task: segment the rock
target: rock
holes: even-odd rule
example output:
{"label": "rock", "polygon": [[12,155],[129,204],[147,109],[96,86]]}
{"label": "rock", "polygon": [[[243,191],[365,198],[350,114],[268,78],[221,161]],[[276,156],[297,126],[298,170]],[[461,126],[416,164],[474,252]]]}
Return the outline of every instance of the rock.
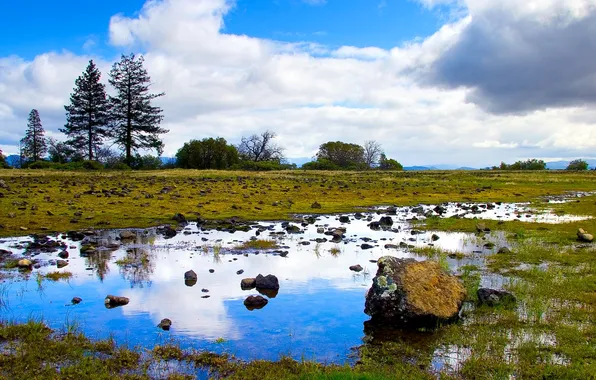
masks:
{"label": "rock", "polygon": [[169,331],[171,327],[172,323],[171,319],[165,318],[160,321],[160,323],[156,326],[159,328],[160,328],[165,331]]}
{"label": "rock", "polygon": [[251,295],[244,300],[244,304],[247,309],[251,311],[257,309],[262,309],[268,302],[268,300],[261,296],[260,295],[254,296]]}
{"label": "rock", "polygon": [[256,279],[254,278],[245,278],[241,280],[241,289],[244,290],[250,290],[255,288],[256,286]]}
{"label": "rock", "polygon": [[244,271],[245,270],[241,269],[237,271],[236,274],[239,275],[240,275],[244,273]]}
{"label": "rock", "polygon": [[487,288],[480,288],[477,292],[477,296],[480,304],[484,304],[490,306],[506,305],[510,305],[515,304],[516,300],[515,296],[511,293],[506,291]]}
{"label": "rock", "polygon": [[216,271],[213,269],[209,269],[209,273],[213,273]]}
{"label": "rock", "polygon": [[278,278],[275,276],[270,274],[266,276],[260,274],[256,277],[255,282],[255,284],[256,288],[265,289],[279,289],[280,287]]}
{"label": "rock", "polygon": [[374,248],[374,246],[370,244],[366,243],[362,243],[364,244],[361,244],[360,248],[364,250],[370,249]]}
{"label": "rock", "polygon": [[190,287],[194,286],[197,282],[198,281],[198,277],[196,273],[192,270],[186,271],[184,275],[185,285]]}
{"label": "rock", "polygon": [[361,265],[357,264],[357,265],[350,266],[349,268],[351,271],[360,272],[364,269],[363,268]]}
{"label": "rock", "polygon": [[433,242],[438,240],[441,238],[436,234],[432,234],[431,239]]}
{"label": "rock", "polygon": [[104,303],[106,308],[113,308],[115,307],[127,305],[129,302],[129,298],[125,297],[109,295],[105,297]]}
{"label": "rock", "polygon": [[321,204],[317,202],[313,202],[311,205],[311,208],[314,209],[320,209],[322,208]]}
{"label": "rock", "polygon": [[57,268],[62,268],[68,265],[69,263],[67,261],[63,260],[57,260],[56,264],[57,266]]}
{"label": "rock", "polygon": [[344,235],[344,231],[340,229],[334,229],[332,233],[333,238],[332,239],[333,242],[338,242],[342,240]]}
{"label": "rock", "polygon": [[178,213],[174,215],[172,219],[173,220],[180,224],[187,224],[187,221],[184,215],[180,213]]}
{"label": "rock", "polygon": [[380,226],[385,226],[385,227],[394,225],[393,224],[393,219],[389,216],[383,216],[385,217],[381,217],[379,221]]}
{"label": "rock", "polygon": [[447,212],[447,210],[444,206],[440,205],[438,205],[432,210],[435,212],[440,215],[442,215]]}
{"label": "rock", "polygon": [[496,245],[492,242],[488,242],[484,244],[484,248],[489,249],[493,249],[495,246]]}
{"label": "rock", "polygon": [[479,223],[475,225],[477,233],[478,232],[489,232],[491,231],[490,228],[486,227],[486,225],[482,223]]}
{"label": "rock", "polygon": [[592,234],[587,233],[587,231],[586,231],[581,228],[579,228],[577,234],[578,240],[582,241],[583,242],[593,242],[594,238]]}
{"label": "rock", "polygon": [[71,303],[75,305],[81,303],[82,301],[83,300],[79,297],[73,297],[71,301]]}
{"label": "rock", "polygon": [[302,231],[299,226],[289,224],[286,228],[285,228],[288,233],[293,234],[297,234],[302,232]]}
{"label": "rock", "polygon": [[129,240],[136,239],[137,236],[135,232],[127,230],[125,230],[120,232],[120,238],[123,240]]}
{"label": "rock", "polygon": [[501,254],[507,254],[511,253],[511,250],[507,247],[501,247],[500,249],[499,247],[498,253]]}
{"label": "rock", "polygon": [[459,279],[441,269],[438,263],[434,261],[419,262],[413,259],[401,259],[389,256],[378,259],[378,269],[371,288],[367,291],[365,306],[365,313],[371,316],[373,320],[403,325],[435,327],[440,322],[444,322],[456,319],[466,296],[466,291]]}
{"label": "rock", "polygon": [[20,259],[17,264],[18,268],[23,269],[31,269],[33,264],[31,260],[27,259]]}
{"label": "rock", "polygon": [[0,249],[0,256],[9,255],[13,254],[11,253],[13,252],[8,250],[2,249]]}
{"label": "rock", "polygon": [[58,256],[62,259],[67,259],[69,256],[69,252],[65,250],[64,250],[60,252],[59,251]]}
{"label": "rock", "polygon": [[398,245],[392,244],[385,244],[384,247],[386,249],[398,249],[399,247]]}
{"label": "rock", "polygon": [[339,222],[342,223],[349,223],[350,221],[349,216],[343,215],[339,217]]}
{"label": "rock", "polygon": [[269,298],[270,299],[276,298],[279,292],[279,289],[270,289],[256,288],[257,292]]}

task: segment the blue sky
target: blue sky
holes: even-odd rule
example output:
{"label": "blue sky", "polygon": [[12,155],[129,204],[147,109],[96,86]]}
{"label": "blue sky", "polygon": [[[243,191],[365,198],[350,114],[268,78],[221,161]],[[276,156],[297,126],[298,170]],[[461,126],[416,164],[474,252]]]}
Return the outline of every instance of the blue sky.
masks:
{"label": "blue sky", "polygon": [[594,157],[596,149],[596,64],[596,11],[595,0],[558,0],[538,1],[498,0],[237,0],[232,4],[227,0],[23,0],[0,2],[0,149],[7,154],[17,153],[30,110],[38,108],[47,136],[65,140],[59,130],[65,123],[64,109],[76,80],[92,57],[107,80],[109,69],[122,53],[142,53],[153,84],[152,90],[167,94],[154,102],[164,109],[165,156],[172,156],[190,138],[222,137],[235,145],[245,136],[273,129],[288,158],[298,161],[314,157],[320,145],[330,140],[361,144],[368,140],[380,141],[387,156],[407,165],[445,164],[478,167],[531,158],[552,160]]}
{"label": "blue sky", "polygon": [[[253,37],[291,42],[307,41],[335,47],[346,45],[360,47],[374,46],[389,49],[415,39],[431,36],[443,23],[443,14],[436,9],[430,10],[414,1],[404,0],[328,0],[324,3],[309,2],[302,0],[237,0],[234,9],[226,15],[224,33],[247,35]],[[111,15],[120,14],[130,17],[137,15],[145,0],[102,0],[98,2],[75,0],[45,1],[34,0],[5,1],[2,6],[3,14],[0,26],[0,56],[16,55],[30,60],[42,52],[67,50],[79,54],[91,53],[107,57],[119,53],[108,42],[108,28]]]}

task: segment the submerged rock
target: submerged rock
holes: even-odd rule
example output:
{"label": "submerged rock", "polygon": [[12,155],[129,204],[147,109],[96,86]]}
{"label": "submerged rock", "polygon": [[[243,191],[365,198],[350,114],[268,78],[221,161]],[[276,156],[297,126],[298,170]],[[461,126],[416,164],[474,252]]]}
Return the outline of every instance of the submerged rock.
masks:
{"label": "submerged rock", "polygon": [[260,309],[264,307],[268,302],[268,300],[263,297],[259,295],[253,296],[251,295],[244,300],[244,304],[247,309],[251,311],[256,309]]}
{"label": "submerged rock", "polygon": [[120,296],[107,295],[104,301],[104,303],[106,308],[113,308],[115,307],[127,305],[129,302],[129,298]]}
{"label": "submerged rock", "polygon": [[581,228],[579,228],[577,234],[578,239],[583,242],[593,242],[594,238],[593,235],[588,233],[588,232]]}
{"label": "submerged rock", "polygon": [[198,281],[198,277],[196,273],[192,270],[188,270],[190,271],[185,272],[184,277],[185,285],[190,287],[194,286],[197,282]]}
{"label": "submerged rock", "polygon": [[57,260],[57,263],[56,261],[57,268],[62,268],[66,266],[68,266],[69,263],[67,261],[63,260]]}
{"label": "submerged rock", "polygon": [[393,323],[401,325],[425,326],[434,327],[437,323],[456,319],[466,296],[466,291],[459,279],[441,269],[438,263],[433,261],[419,262],[413,259],[401,259],[389,256],[378,259],[378,269],[372,286],[366,294],[365,313],[371,316],[373,320]]}
{"label": "submerged rock", "polygon": [[353,265],[348,268],[352,271],[359,272],[360,272],[364,269],[363,268],[361,265],[357,264],[358,265]]}
{"label": "submerged rock", "polygon": [[156,326],[159,328],[160,328],[165,331],[169,331],[171,327],[172,323],[171,319],[165,318],[160,321],[160,323]]}
{"label": "submerged rock", "polygon": [[477,294],[478,300],[480,304],[485,304],[489,306],[508,305],[515,304],[516,300],[515,296],[511,293],[506,291],[487,288],[479,288]]}
{"label": "submerged rock", "polygon": [[82,299],[79,297],[73,297],[73,299],[71,301],[72,304],[74,305],[78,304],[82,302]]}
{"label": "submerged rock", "polygon": [[129,240],[136,239],[137,236],[135,232],[127,230],[125,230],[120,232],[120,238],[123,240]]}
{"label": "submerged rock", "polygon": [[278,278],[275,276],[270,274],[266,276],[260,274],[256,277],[255,282],[255,284],[256,288],[263,289],[279,289],[280,287]]}
{"label": "submerged rock", "polygon": [[22,269],[26,269],[30,270],[31,269],[33,264],[31,260],[27,259],[20,259],[17,264],[18,268]]}

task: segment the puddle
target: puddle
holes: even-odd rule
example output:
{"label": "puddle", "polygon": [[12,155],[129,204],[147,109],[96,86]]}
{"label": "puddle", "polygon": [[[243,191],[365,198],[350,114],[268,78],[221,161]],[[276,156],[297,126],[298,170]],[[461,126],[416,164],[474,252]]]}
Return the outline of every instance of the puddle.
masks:
{"label": "puddle", "polygon": [[[412,248],[434,247],[442,251],[464,254],[446,259],[456,273],[462,265],[484,266],[484,257],[507,243],[501,233],[487,234],[485,240],[472,234],[413,230],[408,220],[434,211],[432,206],[389,209],[392,225],[370,224],[387,215],[378,212],[320,216],[307,222],[291,222],[297,233],[289,233],[287,222],[256,222],[246,231],[229,232],[212,230],[205,231],[192,222],[168,240],[157,228],[132,230],[136,236],[132,239],[120,241],[120,230],[98,231],[82,240],[64,235],[53,235],[50,240],[62,244],[68,254],[68,265],[57,271],[73,273],[69,281],[40,280],[40,276],[56,270],[57,253],[64,249],[44,253],[43,243],[36,250],[25,252],[33,237],[6,238],[0,241],[0,249],[12,251],[11,259],[26,255],[41,265],[25,278],[18,276],[0,282],[1,319],[22,322],[32,317],[41,317],[51,328],[63,328],[66,321],[73,321],[91,338],[113,337],[119,343],[148,348],[172,339],[183,348],[203,349],[218,353],[225,352],[244,360],[261,359],[277,360],[282,355],[331,363],[350,363],[351,349],[367,341],[363,323],[369,319],[363,312],[365,295],[376,272],[376,259],[388,255],[426,260],[413,252]],[[269,301],[264,308],[250,311],[243,304],[245,297],[259,293],[240,289],[240,280],[259,275],[275,274],[280,282],[279,294],[264,294]],[[477,209],[478,213],[467,210],[464,217],[508,217],[521,213],[520,205],[501,205]],[[435,368],[455,366],[467,352],[447,347],[436,353]],[[276,241],[279,247],[265,251],[239,249],[238,245],[256,238]],[[125,306],[107,309],[103,302],[107,294],[128,297],[131,301]],[[483,275],[481,286],[502,287],[504,279],[496,275]],[[441,213],[445,217],[460,214],[466,205],[447,205]],[[108,247],[88,255],[81,255],[80,248],[90,241],[97,247]],[[347,229],[341,242],[333,242],[329,231],[339,227]],[[190,269],[197,273],[197,282],[192,286],[185,285],[184,274]],[[170,331],[163,331],[155,326],[164,318],[169,318],[173,323]],[[360,272],[351,271],[349,267],[358,264],[364,269]],[[83,298],[77,306],[69,303],[73,297]],[[490,240],[495,246],[486,246]]]}

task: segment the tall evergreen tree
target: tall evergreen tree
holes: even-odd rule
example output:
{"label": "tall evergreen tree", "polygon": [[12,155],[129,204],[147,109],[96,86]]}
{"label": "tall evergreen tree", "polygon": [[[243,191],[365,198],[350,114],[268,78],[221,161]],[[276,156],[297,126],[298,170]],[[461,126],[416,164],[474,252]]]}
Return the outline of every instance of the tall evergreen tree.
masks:
{"label": "tall evergreen tree", "polygon": [[107,98],[104,84],[100,83],[101,73],[91,59],[84,73],[76,79],[74,91],[70,97],[70,105],[65,106],[67,122],[64,128],[59,130],[69,137],[68,144],[78,152],[84,152],[89,160],[94,160],[94,153],[101,146],[103,139],[110,136],[108,127],[109,105]]}
{"label": "tall evergreen tree", "polygon": [[144,58],[141,56],[137,57],[133,54],[128,56],[122,55],[121,60],[114,64],[110,72],[110,84],[116,89],[116,95],[109,97],[111,108],[111,122],[113,126],[113,133],[116,144],[122,147],[125,153],[125,162],[130,165],[133,159],[133,153],[139,149],[156,149],[160,156],[163,151],[163,144],[158,135],[170,132],[160,127],[160,123],[163,119],[162,109],[151,105],[152,100],[166,94],[163,93],[155,94],[149,94],[150,78],[146,70],[143,66]]}
{"label": "tall evergreen tree", "polygon": [[32,109],[29,115],[27,129],[25,133],[25,137],[21,139],[22,149],[22,154],[27,161],[40,161],[47,152],[47,144],[44,136],[45,134],[38,111],[36,109]]}

